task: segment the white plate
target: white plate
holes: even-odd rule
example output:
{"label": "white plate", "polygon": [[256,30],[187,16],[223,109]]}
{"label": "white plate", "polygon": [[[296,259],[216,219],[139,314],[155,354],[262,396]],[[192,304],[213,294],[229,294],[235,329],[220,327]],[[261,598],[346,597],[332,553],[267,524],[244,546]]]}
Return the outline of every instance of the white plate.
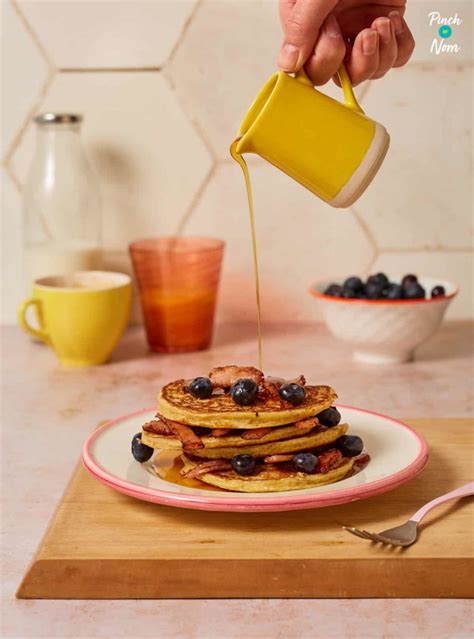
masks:
{"label": "white plate", "polygon": [[141,465],[133,459],[130,448],[133,435],[141,430],[142,425],[154,417],[156,411],[150,410],[141,411],[115,419],[96,430],[83,445],[83,461],[88,471],[98,480],[116,490],[136,498],[162,504],[195,509],[233,511],[277,511],[327,506],[358,500],[391,490],[415,477],[424,467],[428,460],[428,448],[424,439],[406,424],[386,416],[352,407],[338,406],[343,422],[349,423],[349,433],[360,436],[371,459],[368,465],[358,474],[333,484],[294,491],[249,494],[223,491],[212,491],[182,486],[164,480],[150,472],[152,460]]}

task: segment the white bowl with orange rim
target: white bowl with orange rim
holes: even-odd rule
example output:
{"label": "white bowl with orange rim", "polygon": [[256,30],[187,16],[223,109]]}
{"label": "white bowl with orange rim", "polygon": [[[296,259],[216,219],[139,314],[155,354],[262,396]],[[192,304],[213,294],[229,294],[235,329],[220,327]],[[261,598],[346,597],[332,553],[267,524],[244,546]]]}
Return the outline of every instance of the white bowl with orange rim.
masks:
{"label": "white bowl with orange rim", "polygon": [[[384,364],[402,363],[413,360],[415,349],[433,335],[440,326],[447,308],[458,292],[457,285],[449,281],[428,277],[418,277],[419,282],[428,293],[438,284],[445,288],[445,295],[433,298],[388,300],[384,299],[350,299],[323,294],[330,282],[326,281],[314,284],[310,287],[310,293],[316,300],[323,314],[326,324],[333,335],[351,346],[354,358],[365,363]],[[401,282],[401,276],[390,276],[390,281]]]}

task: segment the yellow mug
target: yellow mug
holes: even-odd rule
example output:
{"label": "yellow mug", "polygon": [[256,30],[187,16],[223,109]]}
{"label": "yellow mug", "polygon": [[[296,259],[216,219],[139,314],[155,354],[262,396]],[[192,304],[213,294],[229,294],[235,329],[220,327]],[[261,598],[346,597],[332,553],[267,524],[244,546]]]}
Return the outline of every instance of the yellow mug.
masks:
{"label": "yellow mug", "polygon": [[[72,366],[88,366],[101,364],[107,361],[127,326],[131,303],[131,281],[129,276],[121,273],[101,271],[81,271],[66,277],[58,276],[47,277],[36,280],[33,287],[33,296],[22,303],[18,311],[18,322],[23,329],[53,348],[61,363]],[[28,322],[27,311],[30,306],[35,307],[39,327],[35,328]]]}
{"label": "yellow mug", "polygon": [[345,103],[341,103],[316,90],[303,71],[298,72],[295,77],[281,71],[273,75],[263,87],[250,108],[240,128],[236,152],[258,154],[307,188],[330,205],[339,208],[347,207],[357,200],[369,185],[382,163],[389,146],[389,135],[383,126],[365,116],[354,95],[346,69],[343,65],[338,73],[343,91]]}

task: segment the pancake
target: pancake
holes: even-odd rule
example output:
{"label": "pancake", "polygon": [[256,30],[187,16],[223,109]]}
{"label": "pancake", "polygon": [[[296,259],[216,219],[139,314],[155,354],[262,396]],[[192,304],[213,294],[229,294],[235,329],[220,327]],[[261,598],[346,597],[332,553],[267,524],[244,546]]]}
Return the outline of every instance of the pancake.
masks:
{"label": "pancake", "polygon": [[[255,444],[260,444],[277,441],[281,441],[294,438],[296,432],[300,436],[310,433],[314,428],[313,424],[304,428],[300,426],[296,429],[293,425],[289,425],[281,427],[276,427],[269,433],[257,439],[250,440],[242,438],[242,436],[233,434],[220,437],[207,436],[205,435],[200,437],[206,449],[210,449],[226,447],[245,447]],[[176,437],[156,434],[143,430],[141,439],[142,443],[151,447],[166,450],[178,450],[182,449],[182,442]]]}
{"label": "pancake", "polygon": [[[254,493],[259,492],[276,492],[303,489],[333,483],[344,478],[352,468],[355,460],[346,458],[344,464],[339,467],[324,474],[318,473],[310,474],[284,469],[277,464],[262,467],[256,474],[248,476],[239,475],[233,470],[211,472],[200,475],[199,480],[211,485],[230,491]],[[182,459],[185,472],[195,467],[197,463],[183,454]]]}
{"label": "pancake", "polygon": [[313,434],[286,440],[261,444],[253,444],[245,446],[233,447],[225,447],[209,449],[204,448],[196,449],[192,451],[193,456],[206,459],[230,459],[236,455],[243,454],[247,454],[257,457],[263,457],[283,453],[290,453],[317,448],[334,442],[349,429],[347,424],[340,424],[338,426]]}
{"label": "pancake", "polygon": [[304,401],[299,406],[284,406],[279,398],[268,397],[263,400],[258,398],[251,406],[241,406],[235,403],[229,394],[213,394],[209,399],[198,399],[186,390],[187,380],[179,380],[163,386],[158,401],[158,413],[168,419],[190,426],[199,426],[213,428],[222,428],[245,429],[264,427],[274,427],[286,425],[314,416],[332,405],[337,398],[335,391],[330,386],[305,386],[306,395]]}

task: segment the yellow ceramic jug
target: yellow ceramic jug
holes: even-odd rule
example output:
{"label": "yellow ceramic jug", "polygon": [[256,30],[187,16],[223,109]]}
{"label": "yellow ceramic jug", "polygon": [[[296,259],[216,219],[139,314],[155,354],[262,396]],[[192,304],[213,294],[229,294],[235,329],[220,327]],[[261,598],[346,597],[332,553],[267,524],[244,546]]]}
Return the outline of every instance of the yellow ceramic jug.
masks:
{"label": "yellow ceramic jug", "polygon": [[[131,303],[131,281],[129,275],[113,272],[91,271],[76,272],[69,277],[46,277],[35,281],[33,289],[33,296],[22,303],[18,311],[18,322],[23,329],[52,347],[61,362],[66,365],[79,366],[87,366],[101,364],[108,360],[127,325]],[[29,305],[35,307],[39,328],[32,327],[27,318],[27,312]]]}
{"label": "yellow ceramic jug", "polygon": [[338,73],[346,102],[341,103],[316,90],[303,71],[298,72],[295,77],[281,71],[273,75],[263,87],[250,108],[240,128],[236,150],[237,154],[256,153],[296,180],[330,205],[340,208],[348,207],[357,200],[371,182],[382,162],[389,147],[389,135],[384,127],[366,116],[357,102],[346,70],[343,65]]}

